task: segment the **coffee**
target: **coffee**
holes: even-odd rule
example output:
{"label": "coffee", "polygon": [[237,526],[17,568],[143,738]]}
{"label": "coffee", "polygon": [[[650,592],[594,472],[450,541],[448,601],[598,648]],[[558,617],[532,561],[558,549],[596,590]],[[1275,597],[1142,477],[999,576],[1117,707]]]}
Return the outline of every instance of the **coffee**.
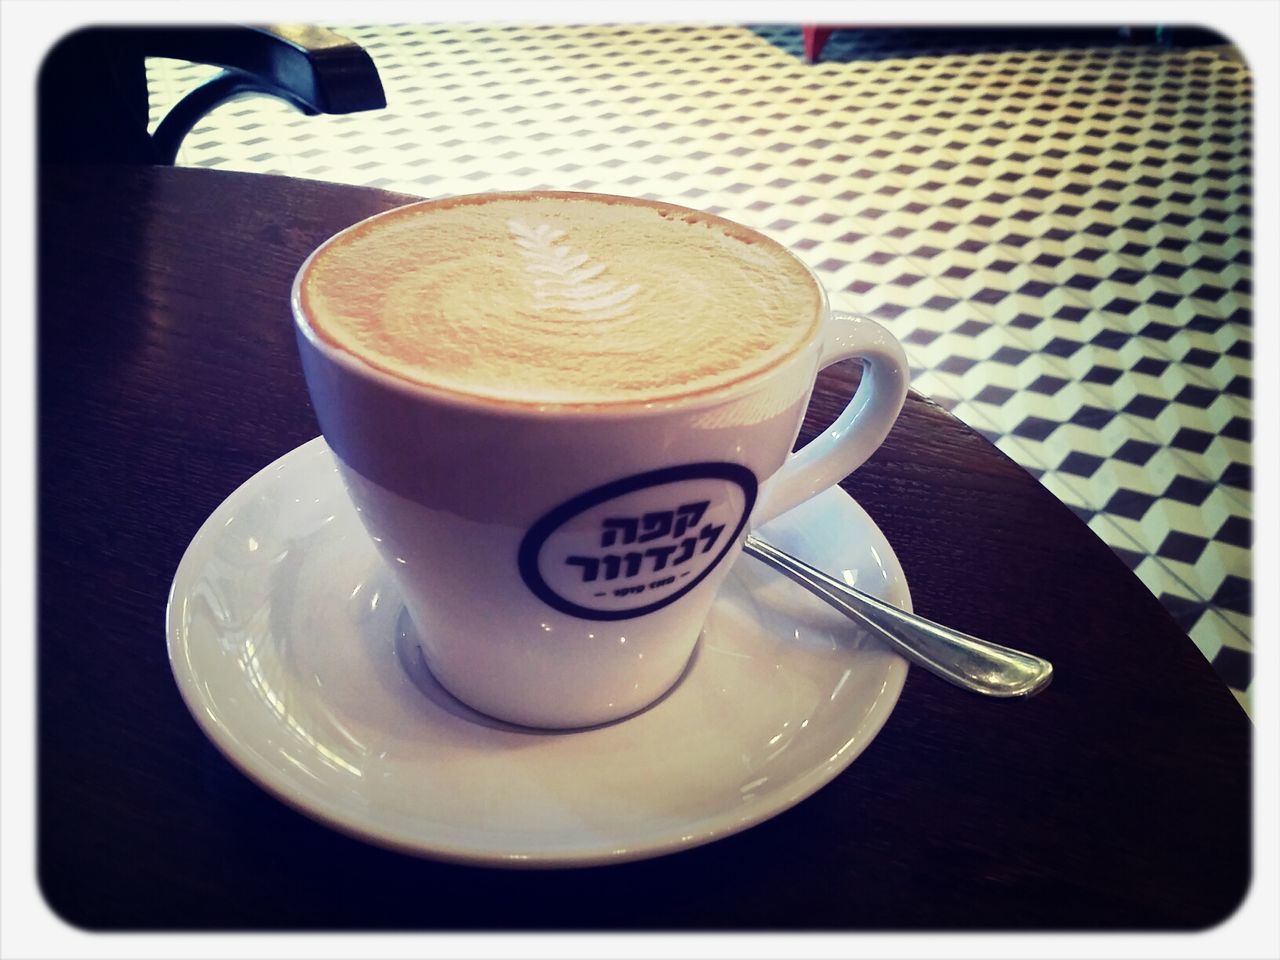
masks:
{"label": "coffee", "polygon": [[822,296],[810,272],[777,243],[716,216],[657,202],[574,193],[534,192],[455,198],[411,205],[362,223],[325,244],[307,265],[298,288],[299,302],[317,336],[374,367],[408,381],[474,397],[520,404],[613,405],[679,398],[713,392],[769,369],[811,340],[823,314]]}
{"label": "coffee", "polygon": [[[517,724],[566,729],[618,720],[656,701],[689,667],[704,621],[741,548],[744,533],[834,485],[866,459],[885,437],[904,399],[909,367],[897,341],[871,320],[832,311],[811,272],[777,243],[715,216],[647,200],[571,193],[532,192],[454,198],[411,205],[360,223],[322,245],[295,277],[292,301],[300,358],[316,416],[347,490],[416,628],[424,661],[443,688],[476,710]],[[830,429],[791,454],[820,367],[856,357],[867,369],[855,395]]]}

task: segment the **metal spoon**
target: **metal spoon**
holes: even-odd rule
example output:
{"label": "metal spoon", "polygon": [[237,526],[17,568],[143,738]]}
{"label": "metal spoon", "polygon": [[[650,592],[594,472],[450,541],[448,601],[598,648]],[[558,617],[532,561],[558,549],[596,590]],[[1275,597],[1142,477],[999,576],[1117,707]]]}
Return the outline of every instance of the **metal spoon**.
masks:
{"label": "metal spoon", "polygon": [[868,628],[912,661],[957,686],[984,695],[1007,698],[1033,695],[1045,688],[1051,680],[1053,668],[1049,662],[1037,656],[982,640],[901,610],[842,582],[753,536],[747,536],[744,551],[767,564]]}

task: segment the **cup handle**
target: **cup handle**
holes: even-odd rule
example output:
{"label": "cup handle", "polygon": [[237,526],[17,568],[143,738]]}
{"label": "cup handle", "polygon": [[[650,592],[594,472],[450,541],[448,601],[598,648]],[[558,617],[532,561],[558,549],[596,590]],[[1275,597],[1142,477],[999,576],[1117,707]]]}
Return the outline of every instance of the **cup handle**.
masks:
{"label": "cup handle", "polygon": [[842,413],[825,432],[791,455],[769,481],[768,490],[752,515],[753,528],[763,524],[839,482],[860,465],[882,444],[904,403],[909,377],[908,361],[901,345],[884,327],[869,318],[856,314],[831,311],[828,318],[823,351],[819,361],[819,370],[843,360],[857,357],[865,367],[860,385]]}

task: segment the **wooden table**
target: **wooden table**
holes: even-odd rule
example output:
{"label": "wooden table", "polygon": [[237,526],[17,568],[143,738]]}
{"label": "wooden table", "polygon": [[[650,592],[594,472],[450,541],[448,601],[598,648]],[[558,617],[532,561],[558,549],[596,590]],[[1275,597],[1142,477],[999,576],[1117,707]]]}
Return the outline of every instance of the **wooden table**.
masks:
{"label": "wooden table", "polygon": [[[721,930],[1198,929],[1228,916],[1245,892],[1250,876],[1250,723],[1225,686],[1157,602],[1112,552],[1030,476],[938,406],[913,394],[885,446],[845,483],[895,544],[920,613],[983,636],[1032,649],[1056,663],[1051,689],[1025,702],[983,701],[914,669],[887,727],[848,771],[800,805],[749,831],[693,850],[640,863],[562,871],[510,872],[435,863],[375,848],[321,826],[265,794],[213,748],[181,702],[165,656],[164,611],[171,578],[187,544],[209,512],[254,472],[318,433],[299,369],[287,302],[291,278],[308,251],[339,228],[409,199],[379,191],[264,176],[166,168],[48,170],[41,178],[39,228],[38,864],[46,899],[69,922],[95,929]],[[837,366],[821,378],[804,436],[827,422],[852,388],[853,372]]]}

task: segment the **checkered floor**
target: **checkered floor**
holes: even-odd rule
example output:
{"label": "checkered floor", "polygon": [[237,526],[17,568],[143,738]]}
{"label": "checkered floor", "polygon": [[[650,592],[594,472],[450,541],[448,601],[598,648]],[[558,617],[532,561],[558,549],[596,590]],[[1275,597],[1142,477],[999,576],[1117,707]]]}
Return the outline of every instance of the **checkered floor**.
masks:
{"label": "checkered floor", "polygon": [[[381,112],[306,118],[265,97],[234,101],[208,115],[185,142],[179,164],[283,174],[374,186],[425,196],[526,188],[584,189],[659,198],[723,213],[785,242],[821,274],[837,306],[871,313],[906,344],[916,389],[938,401],[1036,476],[1117,552],[1176,618],[1249,711],[1251,676],[1251,95],[1249,71],[1230,47],[1099,39],[964,37],[887,30],[834,32],[816,65],[804,62],[799,27],[555,26],[516,27],[454,25],[337,28],[367,48],[381,74],[389,105]],[[149,65],[154,120],[211,69],[157,59]]]}

